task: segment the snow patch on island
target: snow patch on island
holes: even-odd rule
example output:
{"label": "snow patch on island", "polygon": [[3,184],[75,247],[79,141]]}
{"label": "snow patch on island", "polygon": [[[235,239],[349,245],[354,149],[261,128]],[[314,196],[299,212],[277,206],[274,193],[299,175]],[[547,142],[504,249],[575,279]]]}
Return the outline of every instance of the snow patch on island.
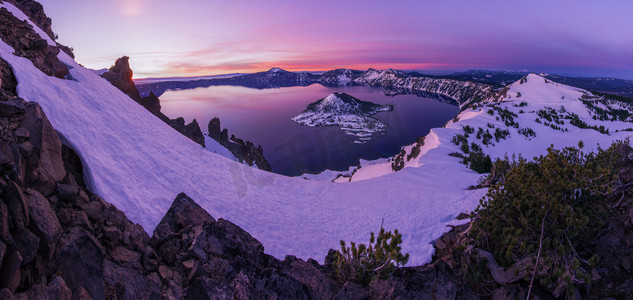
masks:
{"label": "snow patch on island", "polygon": [[338,126],[347,134],[355,137],[354,143],[365,143],[370,140],[375,135],[382,132],[386,129],[387,125],[370,116],[380,112],[393,110],[393,106],[389,105],[381,105],[360,100],[345,93],[339,93],[337,92],[308,105],[306,109],[301,114],[291,119],[302,125],[311,127],[334,126]]}

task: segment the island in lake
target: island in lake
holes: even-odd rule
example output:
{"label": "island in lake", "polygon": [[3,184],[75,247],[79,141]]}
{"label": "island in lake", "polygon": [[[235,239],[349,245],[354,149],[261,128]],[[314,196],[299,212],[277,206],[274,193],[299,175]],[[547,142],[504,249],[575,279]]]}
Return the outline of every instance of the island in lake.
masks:
{"label": "island in lake", "polygon": [[331,94],[326,97],[308,105],[306,109],[300,114],[291,119],[302,125],[311,127],[334,126],[338,126],[347,134],[355,137],[354,143],[365,143],[370,140],[373,136],[382,132],[386,129],[387,125],[376,119],[371,116],[379,112],[388,111],[393,111],[393,105],[382,105],[360,100],[346,93],[337,92]]}

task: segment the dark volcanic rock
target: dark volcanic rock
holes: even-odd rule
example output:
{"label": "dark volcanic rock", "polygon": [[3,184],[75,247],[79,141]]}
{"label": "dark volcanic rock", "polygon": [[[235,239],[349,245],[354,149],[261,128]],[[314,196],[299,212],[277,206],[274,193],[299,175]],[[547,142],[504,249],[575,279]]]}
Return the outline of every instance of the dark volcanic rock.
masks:
{"label": "dark volcanic rock", "polygon": [[133,81],[132,82],[133,72],[129,65],[129,57],[124,56],[116,60],[115,64],[106,72],[100,75],[107,80],[113,85],[129,96],[135,101],[140,104],[141,102],[141,97]]}
{"label": "dark volcanic rock", "polygon": [[[4,42],[11,46],[15,51],[15,55],[29,59],[33,65],[44,73],[50,76],[56,76],[63,79],[68,72],[68,67],[60,61],[57,56],[61,50],[57,47],[48,45],[46,40],[42,39],[33,29],[31,25],[18,19],[3,7],[0,11],[0,36]],[[13,2],[23,2],[17,0]],[[28,2],[35,2],[33,1],[25,1]]]}
{"label": "dark volcanic rock", "polygon": [[[12,70],[7,62],[0,58],[0,101],[4,101],[17,96],[16,88],[17,86],[17,80],[16,80]],[[0,111],[2,111],[1,107]]]}
{"label": "dark volcanic rock", "polygon": [[27,173],[27,181],[33,184],[37,190],[46,196],[50,195],[54,191],[55,183],[62,180],[66,174],[61,156],[61,142],[56,132],[44,114],[40,106],[30,102],[26,107],[28,112],[26,118],[21,122],[20,126],[26,128],[30,133],[30,141],[34,148],[36,155],[30,155],[28,163],[28,167],[34,171]]}
{"label": "dark volcanic rock", "polygon": [[72,296],[72,292],[61,277],[57,277],[46,286],[38,284],[31,287],[27,292],[21,293],[15,295],[16,299],[23,299],[27,300],[32,299],[43,299],[70,300]]}
{"label": "dark volcanic rock", "polygon": [[220,119],[214,118],[210,120],[208,127],[208,135],[230,151],[240,162],[245,163],[251,166],[256,165],[260,170],[273,171],[269,163],[265,158],[261,146],[256,147],[249,141],[244,141],[233,136],[229,140],[227,128],[221,131]]}
{"label": "dark volcanic rock", "polygon": [[221,130],[222,130],[219,118],[215,117],[216,118],[211,119],[208,124],[208,136],[219,142],[221,139]]}
{"label": "dark volcanic rock", "polygon": [[106,287],[110,287],[107,292],[108,299],[159,299],[161,295],[160,287],[159,283],[151,281],[145,276],[143,274],[128,268],[121,267],[110,261],[104,261],[104,279]]}
{"label": "dark volcanic rock", "polygon": [[98,241],[88,232],[84,228],[74,227],[69,232],[65,232],[61,239],[59,246],[59,254],[56,262],[58,271],[66,281],[71,289],[75,291],[80,288],[84,288],[90,295],[94,299],[105,299],[103,260],[104,253],[102,248]]}
{"label": "dark volcanic rock", "polygon": [[152,113],[165,121],[165,119],[169,120],[168,119],[161,111],[161,107],[159,98],[151,92],[150,93],[147,97],[143,97],[141,103],[146,109]]}
{"label": "dark volcanic rock", "polygon": [[52,29],[52,20],[45,14],[43,6],[39,3],[33,0],[7,0],[5,1],[13,4],[23,12],[27,15],[32,22],[46,33],[51,39],[55,39],[55,35]]}
{"label": "dark volcanic rock", "polygon": [[159,224],[167,224],[172,232],[177,232],[188,226],[195,226],[202,225],[206,223],[213,223],[215,222],[214,218],[210,215],[196,203],[184,193],[182,193],[177,196],[172,205]]}
{"label": "dark volcanic rock", "polygon": [[203,135],[199,126],[195,119],[190,123],[185,125],[184,118],[178,116],[178,118],[170,120],[169,125],[181,133],[195,142],[205,147],[204,135]]}
{"label": "dark volcanic rock", "polygon": [[0,271],[0,288],[7,288],[11,291],[15,291],[19,285],[21,276],[20,270],[21,271],[20,267],[22,262],[22,257],[18,251],[13,251],[4,257]]}
{"label": "dark volcanic rock", "polygon": [[61,233],[61,226],[55,212],[52,208],[47,199],[41,194],[35,190],[27,189],[24,194],[25,198],[30,214],[31,227],[36,235],[40,238],[41,242],[40,246],[42,247],[48,258],[52,258],[58,240]]}
{"label": "dark volcanic rock", "polygon": [[186,299],[206,300],[227,299],[233,299],[233,291],[230,286],[226,285],[219,284],[212,280],[206,277],[201,277],[193,284],[186,290]]}
{"label": "dark volcanic rock", "polygon": [[12,98],[12,99],[5,101],[0,101],[0,117],[4,117],[4,118],[13,116],[18,114],[22,114],[26,112],[26,108],[22,99],[16,98]]}
{"label": "dark volcanic rock", "polygon": [[39,249],[40,239],[28,229],[19,229],[12,233],[12,234],[16,248],[19,252],[22,258],[22,265],[25,265],[31,262],[35,257]]}

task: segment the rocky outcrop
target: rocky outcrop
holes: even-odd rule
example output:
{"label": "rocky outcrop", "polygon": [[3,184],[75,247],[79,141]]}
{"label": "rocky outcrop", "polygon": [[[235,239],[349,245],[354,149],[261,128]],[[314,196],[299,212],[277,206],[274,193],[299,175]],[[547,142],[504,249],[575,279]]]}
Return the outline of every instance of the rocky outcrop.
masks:
{"label": "rocky outcrop", "polygon": [[46,33],[51,39],[55,39],[55,34],[52,29],[52,20],[45,14],[43,6],[39,3],[33,0],[4,0],[14,5],[27,15],[32,22]]}
{"label": "rocky outcrop", "polygon": [[269,163],[264,156],[262,146],[255,147],[253,143],[249,141],[245,141],[241,139],[237,138],[233,135],[229,138],[227,129],[221,130],[220,120],[217,118],[212,118],[208,124],[208,135],[230,151],[236,159],[242,163],[245,163],[251,166],[256,165],[260,170],[273,171]]}
{"label": "rocky outcrop", "polygon": [[204,136],[201,130],[199,125],[195,119],[189,124],[185,124],[184,118],[178,116],[178,118],[170,120],[168,124],[175,129],[195,142],[205,147],[205,143]]}
{"label": "rocky outcrop", "polygon": [[17,89],[17,81],[15,77],[11,68],[7,62],[1,59],[0,60],[0,101],[4,101],[17,96],[16,87]]}
{"label": "rocky outcrop", "polygon": [[141,97],[132,79],[133,72],[129,64],[129,57],[124,56],[116,60],[115,64],[106,72],[100,75],[139,104],[176,130],[197,143],[204,147],[205,143],[204,136],[201,131],[200,127],[195,119],[190,123],[186,125],[183,118],[170,119],[161,112],[160,99],[151,92],[147,97]]}
{"label": "rocky outcrop", "polygon": [[149,92],[151,93],[146,97],[143,97],[141,101],[141,105],[146,108],[150,112],[163,120],[168,119],[161,111],[162,108],[160,104],[160,100],[153,92]]}
{"label": "rocky outcrop", "polygon": [[124,56],[116,60],[115,64],[109,68],[107,72],[104,73],[100,76],[107,80],[113,85],[126,94],[135,101],[140,104],[141,102],[141,97],[137,89],[132,80],[133,76],[133,72],[130,67],[129,62],[129,57]]}
{"label": "rocky outcrop", "polygon": [[59,47],[48,45],[47,41],[34,31],[32,26],[26,22],[22,22],[3,7],[0,11],[0,35],[1,39],[15,50],[15,55],[29,59],[33,64],[36,67],[44,73],[50,76],[54,76],[63,79],[69,74],[68,67],[57,58],[60,51]]}

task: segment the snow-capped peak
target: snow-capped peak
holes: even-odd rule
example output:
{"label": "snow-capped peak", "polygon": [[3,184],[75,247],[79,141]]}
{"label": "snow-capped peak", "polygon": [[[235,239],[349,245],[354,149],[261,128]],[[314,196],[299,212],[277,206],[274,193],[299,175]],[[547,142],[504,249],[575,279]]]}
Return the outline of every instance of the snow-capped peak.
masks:
{"label": "snow-capped peak", "polygon": [[508,90],[504,99],[510,100],[523,101],[540,101],[545,100],[550,101],[554,100],[562,102],[568,100],[581,98],[580,97],[587,92],[577,88],[554,82],[534,73],[530,73],[514,83],[508,86]]}
{"label": "snow-capped peak", "polygon": [[269,68],[268,72],[274,72],[272,73],[281,72],[289,72],[278,67],[274,67],[270,69]]}

